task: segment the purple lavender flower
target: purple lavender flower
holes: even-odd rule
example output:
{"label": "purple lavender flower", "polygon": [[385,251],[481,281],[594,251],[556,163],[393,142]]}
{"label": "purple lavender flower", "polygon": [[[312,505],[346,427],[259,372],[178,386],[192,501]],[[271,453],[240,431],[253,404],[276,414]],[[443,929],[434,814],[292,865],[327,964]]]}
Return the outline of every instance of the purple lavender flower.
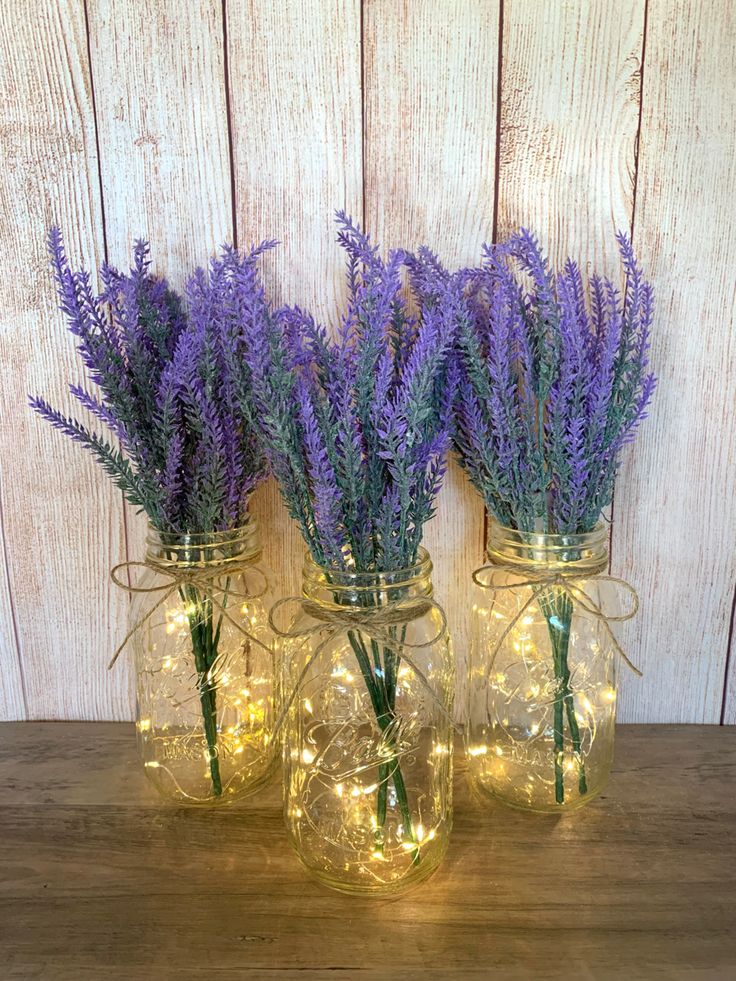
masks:
{"label": "purple lavender flower", "polygon": [[[454,278],[463,292],[464,312],[459,318],[458,353],[460,378],[454,441],[462,465],[483,496],[489,510],[500,522],[528,531],[576,533],[592,529],[611,500],[621,448],[631,442],[653,396],[656,380],[647,367],[653,300],[652,287],[645,281],[628,238],[619,232],[618,241],[624,273],[623,297],[610,281],[592,276],[588,301],[579,267],[569,259],[560,273],[553,274],[533,235],[523,229],[499,246],[484,246],[481,268],[460,270]],[[434,269],[426,285],[447,280],[445,271]]]}
{"label": "purple lavender flower", "polygon": [[[269,460],[290,513],[298,522],[315,561],[337,568],[370,571],[393,569],[413,563],[444,474],[446,454],[451,441],[452,407],[460,374],[452,359],[456,319],[462,308],[460,291],[449,276],[425,296],[419,287],[432,265],[431,254],[423,250],[417,258],[396,250],[383,261],[377,248],[343,212],[337,213],[338,241],[347,253],[348,302],[340,321],[337,340],[332,342],[306,311],[286,307],[255,323],[244,323],[248,364]],[[406,297],[402,284],[402,269],[408,269],[411,297]]]}
{"label": "purple lavender flower", "polygon": [[69,387],[74,398],[109,430],[118,446],[49,406],[43,399],[30,398],[30,406],[57,428],[87,448],[135,506],[145,511],[152,524],[162,532],[203,533],[233,528],[245,520],[248,497],[267,469],[255,428],[256,411],[243,354],[243,318],[259,319],[266,307],[255,266],[259,254],[274,243],[265,243],[243,258],[226,246],[220,259],[213,259],[208,270],[197,269],[187,284],[186,301],[150,272],[149,245],[141,240],[135,244],[132,270],[126,275],[105,264],[99,273],[104,290],[95,296],[87,272],[70,270],[59,229],[50,229],[49,250],[61,308],[77,341],[80,355],[100,393],[94,395],[76,384]]}

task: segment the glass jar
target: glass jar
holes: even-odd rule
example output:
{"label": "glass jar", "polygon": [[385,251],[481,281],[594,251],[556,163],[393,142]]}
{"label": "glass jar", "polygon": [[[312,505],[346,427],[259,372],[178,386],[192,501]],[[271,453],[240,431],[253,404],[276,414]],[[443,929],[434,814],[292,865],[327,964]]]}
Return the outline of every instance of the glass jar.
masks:
{"label": "glass jar", "polygon": [[596,611],[615,618],[619,610],[616,585],[603,576],[608,562],[608,531],[602,524],[587,534],[561,535],[523,532],[489,521],[488,557],[492,567],[481,573],[484,589],[479,587],[472,617],[469,710],[466,728],[466,748],[470,781],[476,790],[519,808],[549,812],[578,807],[599,793],[607,781],[613,757],[618,658],[610,630]]}
{"label": "glass jar", "polygon": [[262,564],[256,522],[251,518],[244,526],[227,532],[197,535],[162,534],[150,528],[147,540],[146,573],[132,591],[131,624],[139,624],[133,636],[137,676],[137,734],[139,749],[147,776],[165,798],[184,804],[219,805],[253,793],[268,779],[274,760],[273,731],[276,688],[272,637],[267,615],[271,599],[271,576]]}
{"label": "glass jar", "polygon": [[286,827],[292,844],[305,867],[327,886],[351,893],[395,893],[418,883],[435,871],[446,851],[452,818],[452,714],[454,663],[444,613],[432,600],[431,561],[422,549],[414,567],[384,573],[350,573],[321,568],[307,557],[303,580],[303,603],[290,628],[284,650],[285,690],[292,693],[284,734]]}

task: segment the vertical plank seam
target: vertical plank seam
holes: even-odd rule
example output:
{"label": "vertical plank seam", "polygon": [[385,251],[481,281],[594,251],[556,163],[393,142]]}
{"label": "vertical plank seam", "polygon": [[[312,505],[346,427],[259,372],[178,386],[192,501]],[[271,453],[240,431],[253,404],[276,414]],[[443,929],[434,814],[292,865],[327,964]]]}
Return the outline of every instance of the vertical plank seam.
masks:
{"label": "vertical plank seam", "polygon": [[[638,189],[639,161],[643,113],[644,89],[644,78],[648,23],[649,0],[644,0],[641,55],[639,73],[639,96],[638,117],[634,148],[634,171],[632,189],[632,202],[630,226],[630,235],[632,246],[634,242],[634,230]],[[611,516],[609,526],[609,554],[608,567],[609,573],[613,566],[613,536],[616,490],[614,482],[611,504]]]}
{"label": "vertical plank seam", "polygon": [[231,102],[229,46],[227,20],[227,0],[222,0],[222,26],[224,85],[230,179],[232,238],[234,248],[238,248],[238,238],[234,149]]}
{"label": "vertical plank seam", "polygon": [[28,720],[29,714],[29,705],[21,649],[20,634],[10,574],[10,559],[8,548],[4,516],[4,506],[2,492],[2,483],[0,483],[0,534],[2,538],[3,560],[6,571],[8,590],[8,600],[10,608],[12,630],[15,643],[15,653],[19,671],[24,717]]}
{"label": "vertical plank seam", "polygon": [[643,30],[640,69],[639,108],[634,154],[634,174],[632,200],[632,210],[630,230],[632,244],[633,246],[638,186],[640,145],[641,139],[644,91],[644,80],[647,38],[649,4],[649,0],[644,0]]}
{"label": "vertical plank seam", "polygon": [[[90,85],[90,92],[97,159],[97,169],[103,249],[103,257],[105,264],[109,262],[105,201],[104,197],[101,158],[101,150],[95,90],[93,63],[91,48],[91,34],[88,9],[88,0],[84,0],[83,4]],[[130,549],[128,515],[126,499],[124,494],[121,490],[120,494],[122,509],[123,538],[125,557],[127,562],[131,561]],[[130,571],[126,569],[126,580],[131,586],[131,578]],[[128,604],[132,601],[129,593]]]}
{"label": "vertical plank seam", "polygon": [[367,194],[366,185],[366,70],[365,47],[365,4],[368,0],[360,0],[359,24],[360,34],[360,80],[361,98],[360,102],[361,110],[361,190],[362,194],[361,207],[361,223],[364,231],[366,231],[367,212],[366,207]]}
{"label": "vertical plank seam", "polygon": [[492,235],[493,243],[497,243],[498,229],[498,221],[500,190],[500,161],[502,126],[502,88],[503,54],[504,10],[504,0],[499,0],[498,44],[497,59],[497,70],[496,93],[497,104],[496,121],[496,141],[494,157],[494,194],[492,228]]}
{"label": "vertical plank seam", "polygon": [[[499,12],[497,46],[496,115],[496,124],[494,158],[494,193],[492,227],[492,242],[497,244],[498,234],[498,223],[500,192],[500,165],[502,126],[502,87],[503,65],[504,11],[504,0],[499,0]],[[483,507],[483,553],[481,557],[481,564],[485,563],[489,529],[489,517],[488,508],[484,500]]]}
{"label": "vertical plank seam", "polygon": [[736,620],[736,589],[735,587],[732,601],[731,612],[726,648],[726,656],[720,718],[720,725],[725,725],[725,718],[728,699],[728,691],[729,673],[734,637],[734,631]]}
{"label": "vertical plank seam", "polygon": [[90,91],[97,160],[97,170],[102,227],[103,255],[106,264],[109,260],[106,225],[105,203],[104,201],[99,132],[91,48],[91,41],[88,11],[88,0],[84,0],[83,4],[85,24],[87,57],[90,82]]}

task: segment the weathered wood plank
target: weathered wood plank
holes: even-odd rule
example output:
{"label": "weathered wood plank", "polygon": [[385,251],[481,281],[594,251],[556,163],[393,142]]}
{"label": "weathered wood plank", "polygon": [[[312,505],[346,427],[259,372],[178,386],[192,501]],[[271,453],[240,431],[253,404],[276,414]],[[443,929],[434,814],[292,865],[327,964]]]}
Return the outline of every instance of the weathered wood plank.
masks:
{"label": "weathered wood plank", "polygon": [[[282,244],[264,263],[266,282],[275,301],[302,305],[327,324],[335,323],[345,294],[343,259],[334,243],[332,216],[337,207],[360,216],[362,204],[360,38],[360,0],[307,0],[298,4],[274,4],[266,0],[228,0],[227,11],[228,58],[238,239],[244,245],[261,238],[278,237]],[[304,545],[281,503],[276,489],[272,484],[257,493],[254,508],[261,523],[265,551],[284,595],[299,592]]]}
{"label": "weathered wood plank", "polygon": [[[195,266],[203,263],[225,242],[233,241],[231,188],[226,95],[223,8],[220,0],[193,0],[184,7],[175,0],[142,0],[134,5],[123,0],[102,0],[89,6],[90,47],[98,125],[106,234],[110,262],[128,269],[134,240],[141,237],[150,240],[154,270],[164,273],[175,288],[180,289]],[[145,552],[145,518],[127,507],[128,555],[139,561]]]}
{"label": "weathered wood plank", "polygon": [[150,240],[155,269],[162,270],[175,288],[181,288],[188,273],[233,236],[222,14],[221,0],[191,0],[184,9],[176,0],[141,0],[133,5],[123,0],[102,0],[90,6],[90,44],[98,121],[107,242],[111,262],[127,266],[135,238],[145,237]]}
{"label": "weathered wood plank", "polygon": [[[70,256],[91,268],[102,259],[102,222],[83,0],[22,0],[0,6],[0,135],[3,161],[0,203],[4,219],[0,226],[0,328],[1,332],[0,455],[2,462],[2,530],[4,535],[5,587],[1,593],[4,711],[33,718],[126,718],[130,711],[130,675],[124,669],[112,678],[106,671],[106,655],[126,616],[127,600],[110,586],[108,570],[123,552],[121,496],[86,455],[31,414],[26,405],[27,393],[41,394],[54,404],[70,409],[67,381],[82,381],[82,371],[62,315],[58,313],[45,248],[46,231],[56,221],[64,231]],[[8,584],[13,601],[27,701],[24,709],[8,599]]]}
{"label": "weathered wood plank", "polygon": [[[364,7],[365,193],[365,224],[381,246],[414,248],[425,243],[451,268],[478,261],[482,243],[492,239],[495,165],[499,3],[437,2],[396,3],[392,0],[368,0]],[[470,573],[484,560],[484,509],[481,499],[453,464],[438,502],[437,515],[426,529],[425,544],[433,558],[435,594],[447,613],[457,658],[458,706],[462,705],[468,637]]]}
{"label": "weathered wood plank", "polygon": [[[660,380],[652,413],[617,485],[612,568],[635,583],[641,596],[641,614],[623,637],[646,674],[640,683],[624,686],[623,713],[626,718],[713,723],[720,719],[731,606],[736,580],[736,430],[733,419],[736,402],[736,348],[733,258],[736,250],[734,145],[736,141],[736,75],[733,53],[736,42],[736,12],[730,3],[705,5],[681,1],[649,5],[634,243],[652,276],[658,305],[651,357]],[[733,673],[726,718],[736,722]]]}
{"label": "weathered wood plank", "polygon": [[[617,229],[629,230],[632,220],[644,21],[644,0],[610,4],[602,0],[541,5],[530,0],[506,0],[504,7],[498,216],[500,237],[522,224],[534,230],[554,262],[560,264],[569,255],[578,260],[584,269],[606,272],[616,279],[620,276],[615,233]],[[623,693],[621,717],[625,720],[650,718],[631,706],[630,693],[638,681],[627,674],[622,680]],[[658,438],[651,421],[643,429],[635,453],[647,453],[642,444],[649,445]],[[640,507],[636,495],[624,479],[618,489],[622,501],[630,494],[633,508]],[[635,661],[640,653],[636,643],[630,650]],[[638,569],[631,569],[632,582],[638,583]],[[642,258],[649,266],[649,257],[644,251]]]}
{"label": "weathered wood plank", "polygon": [[[16,626],[12,595],[10,590],[9,569],[7,563],[8,548],[6,539],[3,514],[4,500],[2,489],[2,479],[0,479],[0,658],[4,667],[0,674],[0,720],[22,720],[28,717],[23,681],[19,639]],[[5,446],[5,435],[4,430],[0,436],[1,445]]]}
{"label": "weathered wood plank", "polygon": [[447,860],[430,882],[392,903],[336,895],[310,882],[286,843],[279,786],[275,783],[253,799],[223,811],[183,810],[159,803],[136,762],[133,727],[128,725],[32,724],[0,728],[0,811],[5,845],[0,860],[0,914],[5,978],[69,979],[186,979],[328,979],[338,974],[372,981],[396,975],[411,981],[509,978],[513,981],[593,977],[625,981],[718,981],[736,972],[736,944],[732,929],[736,903],[736,731],[717,727],[618,727],[617,765],[606,793],[574,816],[532,816],[475,800],[468,791],[461,761],[455,783],[456,819]]}
{"label": "weathered wood plank", "polygon": [[556,263],[570,255],[597,268],[619,269],[614,231],[631,227],[636,136],[638,123],[644,0],[627,0],[613,5],[603,0],[540,4],[532,0],[504,0],[498,216],[500,237],[522,224],[533,229]]}

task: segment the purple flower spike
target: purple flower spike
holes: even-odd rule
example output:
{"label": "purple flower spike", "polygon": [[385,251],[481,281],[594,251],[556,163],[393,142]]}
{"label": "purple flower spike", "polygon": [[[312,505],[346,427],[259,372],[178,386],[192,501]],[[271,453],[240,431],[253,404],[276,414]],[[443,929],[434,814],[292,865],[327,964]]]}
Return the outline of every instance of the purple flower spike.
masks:
{"label": "purple flower spike", "polygon": [[[347,254],[348,301],[334,342],[306,311],[286,307],[252,329],[245,323],[247,359],[269,460],[291,515],[297,520],[315,561],[335,568],[368,571],[395,569],[413,563],[443,477],[452,424],[452,406],[460,375],[452,357],[455,340],[455,320],[461,308],[459,290],[447,273],[431,296],[421,288],[430,271],[441,268],[428,251],[414,258],[401,251],[390,252],[386,259],[344,212],[337,213],[338,241]],[[404,293],[402,274],[407,269],[411,296]]]}
{"label": "purple flower spike", "polygon": [[70,270],[59,229],[51,228],[48,243],[60,307],[78,341],[79,354],[100,392],[95,395],[74,384],[69,389],[78,402],[110,431],[117,446],[34,397],[30,406],[51,424],[88,449],[133,505],[145,511],[152,524],[161,531],[192,534],[227,530],[244,523],[248,497],[267,469],[255,427],[257,413],[244,356],[243,316],[247,309],[251,324],[268,315],[255,265],[258,255],[274,243],[265,243],[243,258],[226,246],[220,259],[213,259],[208,270],[197,270],[187,284],[186,301],[169,288],[166,281],[151,275],[148,242],[135,243],[132,268],[127,275],[105,265],[100,272],[103,291],[95,296],[88,273]]}
{"label": "purple flower spike", "polygon": [[[459,384],[454,441],[461,463],[484,498],[489,511],[502,523],[527,531],[578,533],[592,529],[611,500],[621,448],[631,442],[652,398],[657,381],[647,369],[653,302],[652,287],[645,281],[627,236],[619,232],[618,241],[624,273],[623,294],[610,281],[592,276],[587,297],[579,267],[569,259],[561,272],[554,275],[533,234],[523,228],[500,246],[484,246],[481,268],[460,270],[455,277],[462,291],[464,307],[458,338]],[[443,279],[435,272],[435,284]]]}

